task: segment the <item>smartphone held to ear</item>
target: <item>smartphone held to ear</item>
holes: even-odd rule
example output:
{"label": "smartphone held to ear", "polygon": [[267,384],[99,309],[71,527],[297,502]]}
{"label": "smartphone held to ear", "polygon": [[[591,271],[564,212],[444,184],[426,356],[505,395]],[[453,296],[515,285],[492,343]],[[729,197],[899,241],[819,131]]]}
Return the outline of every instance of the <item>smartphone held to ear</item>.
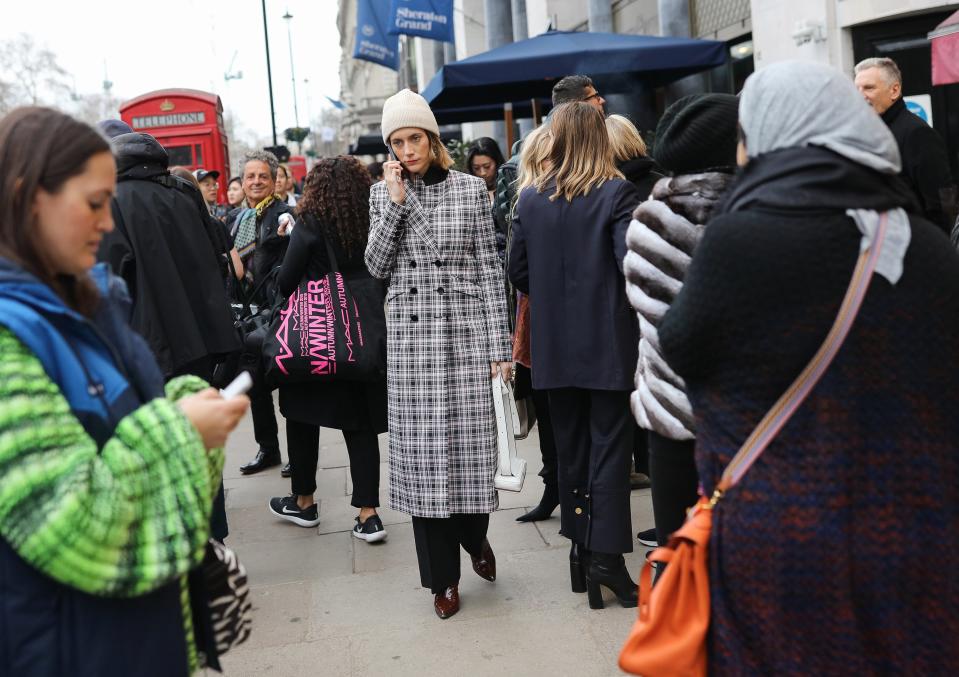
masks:
{"label": "smartphone held to ear", "polygon": [[[399,160],[394,150],[391,145],[387,145],[388,153],[390,157],[393,161],[400,162],[402,168],[402,164]],[[404,166],[401,171],[401,175],[404,180],[409,178],[409,175]]]}

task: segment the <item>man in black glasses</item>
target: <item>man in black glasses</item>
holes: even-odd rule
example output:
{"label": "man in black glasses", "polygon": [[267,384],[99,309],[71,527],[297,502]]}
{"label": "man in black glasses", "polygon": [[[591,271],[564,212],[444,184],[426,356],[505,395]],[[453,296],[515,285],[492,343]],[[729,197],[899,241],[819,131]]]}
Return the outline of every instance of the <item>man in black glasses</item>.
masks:
{"label": "man in black glasses", "polygon": [[582,75],[571,75],[563,78],[554,85],[552,92],[552,102],[554,107],[566,103],[579,101],[588,103],[605,115],[604,105],[606,101],[596,89],[590,77]]}

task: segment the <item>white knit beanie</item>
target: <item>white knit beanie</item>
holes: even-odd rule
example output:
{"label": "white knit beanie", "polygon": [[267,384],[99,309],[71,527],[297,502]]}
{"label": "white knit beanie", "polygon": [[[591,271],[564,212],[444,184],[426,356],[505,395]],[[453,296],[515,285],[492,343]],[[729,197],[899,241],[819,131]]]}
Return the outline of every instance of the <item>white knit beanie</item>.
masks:
{"label": "white knit beanie", "polygon": [[424,129],[439,136],[439,128],[434,115],[425,99],[419,94],[408,89],[404,89],[386,100],[383,106],[382,117],[382,134],[384,142],[387,143],[391,134],[398,129],[409,127]]}

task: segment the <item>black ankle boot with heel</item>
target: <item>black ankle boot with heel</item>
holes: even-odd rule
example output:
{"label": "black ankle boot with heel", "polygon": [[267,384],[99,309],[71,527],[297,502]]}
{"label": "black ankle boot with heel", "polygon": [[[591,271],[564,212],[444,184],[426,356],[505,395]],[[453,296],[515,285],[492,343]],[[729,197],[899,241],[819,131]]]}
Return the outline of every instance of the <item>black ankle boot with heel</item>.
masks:
{"label": "black ankle boot with heel", "polygon": [[571,591],[575,593],[582,593],[586,592],[586,574],[589,563],[589,551],[575,542],[573,542],[570,549],[569,558]]}
{"label": "black ankle boot with heel", "polygon": [[550,518],[555,509],[559,504],[559,498],[558,489],[555,483],[545,484],[543,495],[538,505],[528,512],[516,518],[517,522],[525,522],[542,521]]}
{"label": "black ankle boot with heel", "polygon": [[611,554],[594,552],[590,554],[588,569],[586,571],[586,587],[590,609],[604,609],[601,586],[605,586],[611,590],[624,608],[632,608],[638,605],[638,591],[636,583],[632,580],[626,568],[625,561],[621,554]]}

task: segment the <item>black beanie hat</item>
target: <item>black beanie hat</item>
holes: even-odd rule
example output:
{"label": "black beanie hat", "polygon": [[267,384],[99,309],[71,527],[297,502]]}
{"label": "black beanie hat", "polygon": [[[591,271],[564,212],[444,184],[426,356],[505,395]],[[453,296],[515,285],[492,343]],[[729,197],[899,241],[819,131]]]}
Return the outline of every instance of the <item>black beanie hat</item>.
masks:
{"label": "black beanie hat", "polygon": [[123,134],[130,133],[134,131],[128,124],[120,120],[112,119],[107,119],[97,123],[97,126],[104,135],[111,139]]}
{"label": "black beanie hat", "polygon": [[684,97],[668,107],[657,126],[653,156],[659,165],[674,175],[691,174],[711,170],[721,170],[732,171],[736,164],[738,109],[738,97],[728,94],[698,94]]}

